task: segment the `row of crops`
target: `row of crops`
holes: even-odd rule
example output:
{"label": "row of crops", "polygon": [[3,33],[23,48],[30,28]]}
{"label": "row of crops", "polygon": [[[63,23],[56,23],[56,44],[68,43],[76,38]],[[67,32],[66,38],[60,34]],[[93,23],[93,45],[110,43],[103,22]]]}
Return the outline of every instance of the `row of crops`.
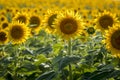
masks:
{"label": "row of crops", "polygon": [[0,0],[0,80],[120,80],[120,22],[120,1],[118,0],[72,0],[26,0]]}

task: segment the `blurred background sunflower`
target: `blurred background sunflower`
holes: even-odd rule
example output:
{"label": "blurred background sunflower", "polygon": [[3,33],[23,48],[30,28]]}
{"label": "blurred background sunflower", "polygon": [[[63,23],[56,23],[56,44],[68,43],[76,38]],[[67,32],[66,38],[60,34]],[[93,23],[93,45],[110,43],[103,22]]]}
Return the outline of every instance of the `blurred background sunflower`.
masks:
{"label": "blurred background sunflower", "polygon": [[12,22],[17,21],[18,21],[27,25],[29,24],[29,14],[26,12],[24,12],[20,11],[22,12],[17,12],[13,18],[12,17]]}
{"label": "blurred background sunflower", "polygon": [[53,34],[55,31],[55,27],[53,27],[53,24],[58,14],[58,11],[54,10],[55,9],[52,10],[48,9],[44,16],[44,19],[42,23],[43,26],[45,31],[50,34]]}
{"label": "blurred background sunflower", "polygon": [[8,43],[9,41],[8,36],[8,32],[4,30],[0,29],[0,45],[4,45]]}
{"label": "blurred background sunflower", "polygon": [[115,24],[117,25],[113,25],[113,27],[110,27],[108,31],[107,29],[105,36],[104,34],[105,39],[103,41],[105,44],[106,48],[110,51],[111,51],[112,55],[116,57],[119,57],[120,59],[120,24]]}
{"label": "blurred background sunflower", "polygon": [[2,30],[3,29],[7,29],[8,28],[10,23],[7,21],[3,21],[5,22],[2,22],[0,26]]}
{"label": "blurred background sunflower", "polygon": [[3,21],[8,21],[6,16],[4,15],[0,15],[0,23],[5,22]]}
{"label": "blurred background sunflower", "polygon": [[31,13],[30,15],[29,24],[28,26],[31,30],[31,34],[34,35],[38,34],[42,28],[41,24],[42,20],[42,18],[39,14],[35,13]]}
{"label": "blurred background sunflower", "polygon": [[104,10],[106,11],[102,12],[101,11],[97,17],[96,17],[95,21],[96,25],[95,28],[101,30],[99,31],[106,32],[104,31],[108,29],[108,25],[110,27],[114,26],[112,25],[118,22],[116,15],[117,14],[114,14],[109,11]]}

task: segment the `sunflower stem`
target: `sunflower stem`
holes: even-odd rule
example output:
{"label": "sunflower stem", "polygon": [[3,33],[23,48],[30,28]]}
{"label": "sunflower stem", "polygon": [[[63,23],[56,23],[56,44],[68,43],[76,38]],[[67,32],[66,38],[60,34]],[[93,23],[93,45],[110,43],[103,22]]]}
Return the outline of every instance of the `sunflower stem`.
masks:
{"label": "sunflower stem", "polygon": [[[71,56],[72,49],[71,38],[68,43],[68,55]],[[72,80],[72,68],[70,63],[69,66],[69,79]]]}
{"label": "sunflower stem", "polygon": [[71,55],[72,49],[71,38],[68,43],[68,55],[72,56]]}

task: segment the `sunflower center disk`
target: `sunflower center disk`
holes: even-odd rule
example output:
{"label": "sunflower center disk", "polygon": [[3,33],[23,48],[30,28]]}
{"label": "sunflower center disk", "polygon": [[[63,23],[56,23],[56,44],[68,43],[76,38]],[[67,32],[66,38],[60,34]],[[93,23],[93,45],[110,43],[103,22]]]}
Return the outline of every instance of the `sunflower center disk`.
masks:
{"label": "sunflower center disk", "polygon": [[114,32],[111,38],[111,43],[113,47],[119,50],[120,50],[120,30],[119,30],[115,32]]}
{"label": "sunflower center disk", "polygon": [[93,27],[89,27],[87,31],[90,35],[91,34],[95,33],[95,29]]}
{"label": "sunflower center disk", "polygon": [[48,20],[48,24],[50,27],[50,28],[54,29],[54,27],[52,27],[52,25],[57,15],[58,14],[55,14],[51,16]]}
{"label": "sunflower center disk", "polygon": [[112,17],[108,15],[105,15],[101,17],[99,21],[100,26],[105,29],[108,29],[108,26],[112,26],[113,24],[113,18]]}
{"label": "sunflower center disk", "polygon": [[4,18],[1,18],[1,21],[4,21]]}
{"label": "sunflower center disk", "polygon": [[76,32],[78,27],[76,21],[75,21],[71,19],[66,19],[62,21],[60,25],[61,32],[65,33],[63,34],[69,34],[67,35],[72,34]]}
{"label": "sunflower center disk", "polygon": [[24,33],[23,29],[21,27],[17,26],[13,27],[13,29],[11,31],[11,36],[15,39],[21,39],[23,37]]}
{"label": "sunflower center disk", "polygon": [[7,26],[8,28],[8,23],[4,23],[3,22],[2,27],[4,30]]}
{"label": "sunflower center disk", "polygon": [[40,24],[40,19],[38,17],[34,16],[33,15],[30,19],[30,27],[35,28],[39,26]]}
{"label": "sunflower center disk", "polygon": [[0,41],[5,41],[7,39],[6,34],[7,33],[1,32],[0,33]]}
{"label": "sunflower center disk", "polygon": [[16,20],[20,21],[20,22],[24,23],[28,22],[25,20],[27,20],[25,16],[19,16]]}

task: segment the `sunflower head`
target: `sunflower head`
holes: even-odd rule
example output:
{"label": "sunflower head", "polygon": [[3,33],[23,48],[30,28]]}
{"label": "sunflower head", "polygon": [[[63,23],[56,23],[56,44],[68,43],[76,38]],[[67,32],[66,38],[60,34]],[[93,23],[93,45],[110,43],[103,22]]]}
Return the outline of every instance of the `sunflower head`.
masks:
{"label": "sunflower head", "polygon": [[58,15],[56,21],[55,19],[54,27],[56,27],[56,34],[60,35],[63,39],[69,40],[71,38],[77,37],[76,36],[81,34],[83,30],[84,26],[83,28],[83,22],[80,15],[79,14],[74,12],[75,11],[69,11],[71,10],[63,12]]}
{"label": "sunflower head", "polygon": [[9,42],[8,36],[8,32],[6,32],[6,31],[1,29],[0,32],[0,45],[1,45],[5,44]]}
{"label": "sunflower head", "polygon": [[97,23],[95,27],[103,32],[106,32],[104,31],[108,29],[108,27],[112,27],[113,25],[114,24],[118,22],[117,17],[116,19],[116,14],[113,14],[107,11],[103,11],[105,12],[100,13],[95,20],[95,23]]}
{"label": "sunflower head", "polygon": [[5,9],[1,9],[0,11],[0,15],[6,15],[6,13],[7,13]]}
{"label": "sunflower head", "polygon": [[25,8],[27,7],[20,9],[22,12],[31,12],[31,8]]}
{"label": "sunflower head", "polygon": [[23,23],[15,22],[13,23],[11,23],[9,29],[9,37],[12,43],[15,44],[19,44],[24,42],[28,39],[30,34],[30,29],[27,27],[28,26]]}
{"label": "sunflower head", "polygon": [[13,9],[9,7],[8,7],[7,6],[6,11],[8,13],[13,11]]}
{"label": "sunflower head", "polygon": [[7,21],[5,21],[1,23],[1,28],[4,29],[8,28],[9,24],[9,22]]}
{"label": "sunflower head", "polygon": [[38,34],[41,29],[42,29],[41,26],[41,16],[37,14],[32,14],[30,15],[29,24],[29,28],[31,28],[32,33],[37,34]]}
{"label": "sunflower head", "polygon": [[40,8],[36,7],[38,8],[32,8],[31,11],[33,13],[40,13]]}
{"label": "sunflower head", "polygon": [[42,24],[44,28],[47,33],[53,34],[55,30],[55,27],[53,27],[53,24],[58,14],[58,11],[54,10],[47,10],[47,14],[46,12],[45,17],[42,23]]}
{"label": "sunflower head", "polygon": [[89,11],[85,9],[82,9],[80,12],[81,16],[82,14],[83,19],[87,19],[88,17],[88,13]]}
{"label": "sunflower head", "polygon": [[27,12],[17,12],[17,13],[12,19],[12,21],[19,21],[20,22],[28,25],[29,23],[29,16]]}
{"label": "sunflower head", "polygon": [[20,12],[20,8],[12,8],[11,16],[12,18],[16,16],[17,15],[15,14]]}
{"label": "sunflower head", "polygon": [[87,29],[87,33],[90,34],[94,34],[95,32],[95,31],[94,27],[88,27]]}
{"label": "sunflower head", "polygon": [[7,17],[4,15],[0,15],[0,22],[2,22],[7,21]]}
{"label": "sunflower head", "polygon": [[116,24],[117,25],[113,25],[113,27],[110,27],[108,31],[107,29],[105,36],[104,35],[105,39],[102,41],[106,44],[106,48],[110,51],[111,51],[113,56],[118,57],[120,58],[120,25]]}

